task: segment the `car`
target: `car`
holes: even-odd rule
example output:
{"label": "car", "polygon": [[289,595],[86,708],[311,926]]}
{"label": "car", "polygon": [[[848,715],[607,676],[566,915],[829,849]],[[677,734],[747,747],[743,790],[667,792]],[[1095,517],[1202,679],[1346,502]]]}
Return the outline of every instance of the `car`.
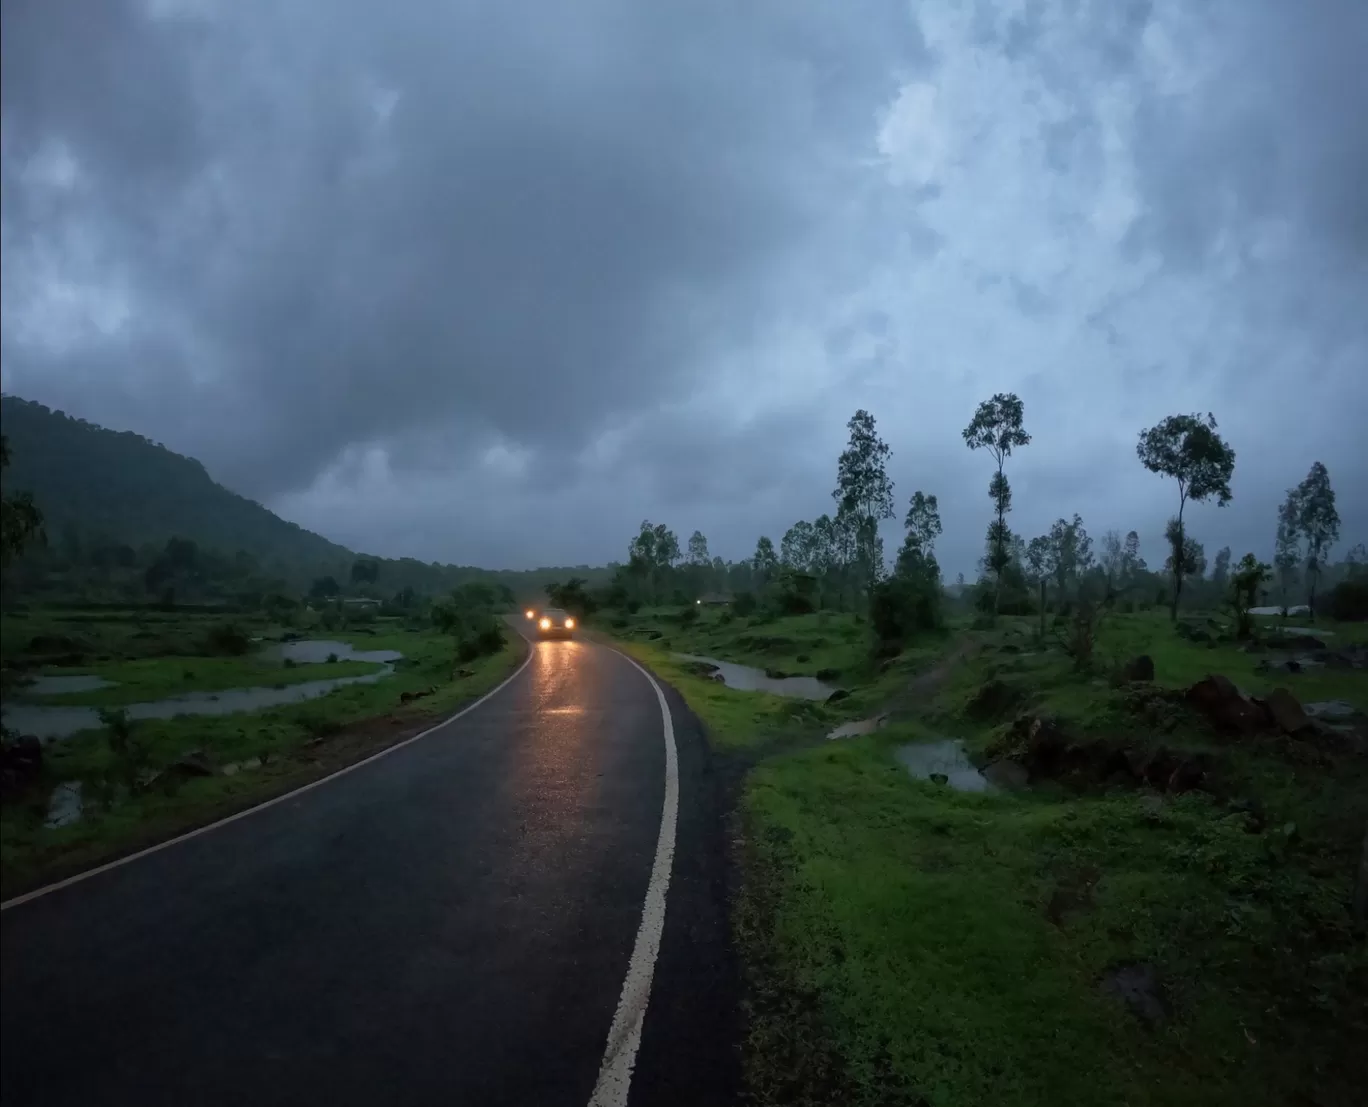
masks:
{"label": "car", "polygon": [[575,618],[563,610],[554,608],[548,608],[541,611],[537,620],[538,638],[560,637],[565,638],[574,637],[577,622]]}

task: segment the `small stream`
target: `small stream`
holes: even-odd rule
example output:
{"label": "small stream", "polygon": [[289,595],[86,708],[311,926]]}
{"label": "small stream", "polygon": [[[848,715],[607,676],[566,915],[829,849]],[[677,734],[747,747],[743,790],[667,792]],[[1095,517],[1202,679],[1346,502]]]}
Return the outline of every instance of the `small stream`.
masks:
{"label": "small stream", "polygon": [[759,691],[787,697],[824,701],[837,689],[833,686],[809,676],[769,677],[762,669],[703,656],[680,653],[674,653],[674,658],[712,667],[716,674],[727,687],[742,691]]}

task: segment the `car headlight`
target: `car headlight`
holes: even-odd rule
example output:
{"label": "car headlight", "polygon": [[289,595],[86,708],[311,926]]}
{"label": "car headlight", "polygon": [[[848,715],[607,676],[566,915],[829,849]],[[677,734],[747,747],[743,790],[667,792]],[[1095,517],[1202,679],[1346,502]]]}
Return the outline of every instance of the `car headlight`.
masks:
{"label": "car headlight", "polygon": [[530,620],[535,617],[535,612],[529,608],[525,613],[526,618]]}
{"label": "car headlight", "polygon": [[540,620],[539,625],[542,630],[547,630],[551,628],[551,619],[544,617]]}
{"label": "car headlight", "polygon": [[575,621],[573,617],[571,617],[566,619],[564,624],[567,629],[573,629],[575,625]]}

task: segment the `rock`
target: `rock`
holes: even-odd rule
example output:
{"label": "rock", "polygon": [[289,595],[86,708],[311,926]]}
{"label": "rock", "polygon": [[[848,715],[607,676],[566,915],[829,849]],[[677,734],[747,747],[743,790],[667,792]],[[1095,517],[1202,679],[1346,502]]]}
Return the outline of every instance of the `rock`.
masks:
{"label": "rock", "polygon": [[1105,974],[1099,986],[1102,991],[1119,997],[1136,1016],[1151,1027],[1161,1024],[1167,1017],[1167,1009],[1155,971],[1151,965],[1144,963],[1125,963],[1114,967]]}
{"label": "rock", "polygon": [[927,777],[931,782],[938,785],[947,785],[949,779],[947,774],[937,772],[933,772]]}
{"label": "rock", "polygon": [[710,674],[708,678],[717,683],[725,684],[725,678],[722,672],[717,671]]}
{"label": "rock", "polygon": [[777,680],[787,679],[790,674],[782,670],[776,668],[766,667],[764,670],[765,675],[768,679]]}
{"label": "rock", "polygon": [[1139,655],[1123,666],[1121,674],[1123,679],[1128,682],[1152,682],[1155,677],[1155,669],[1153,659],[1148,655]]}
{"label": "rock", "polygon": [[826,703],[834,703],[848,698],[850,694],[849,690],[837,688],[825,700]]}
{"label": "rock", "polygon": [[0,749],[0,797],[8,799],[22,794],[41,780],[44,765],[42,744],[38,738],[33,736],[22,736],[12,742],[5,743]]}
{"label": "rock", "polygon": [[1007,791],[1014,791],[1026,788],[1029,782],[1029,772],[1022,764],[1009,758],[992,762],[983,768],[982,775],[990,784]]}
{"label": "rock", "polygon": [[1142,796],[1140,802],[1141,809],[1146,819],[1157,820],[1161,817],[1167,804],[1163,796],[1155,793],[1150,793]]}
{"label": "rock", "polygon": [[1276,687],[1264,701],[1264,707],[1281,730],[1289,734],[1295,734],[1312,726],[1311,721],[1294,695],[1286,689]]}
{"label": "rock", "polygon": [[1191,686],[1186,693],[1187,702],[1219,730],[1242,736],[1253,734],[1267,728],[1267,719],[1263,711],[1239,690],[1228,677],[1220,674],[1213,674]]}
{"label": "rock", "polygon": [[838,679],[840,675],[840,670],[830,667],[818,669],[814,675],[816,679],[823,682],[829,682]]}

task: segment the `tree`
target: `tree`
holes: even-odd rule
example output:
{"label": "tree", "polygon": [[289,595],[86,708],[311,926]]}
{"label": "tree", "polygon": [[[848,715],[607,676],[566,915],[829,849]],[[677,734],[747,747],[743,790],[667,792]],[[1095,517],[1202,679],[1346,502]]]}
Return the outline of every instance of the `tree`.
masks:
{"label": "tree", "polygon": [[[1255,603],[1259,589],[1270,576],[1270,566],[1257,560],[1253,553],[1246,553],[1236,567],[1234,573],[1230,578],[1230,591],[1237,622],[1237,636],[1248,637],[1252,632],[1252,618],[1248,611]],[[1229,561],[1229,549],[1222,550]]]}
{"label": "tree", "polygon": [[999,393],[979,405],[971,422],[963,431],[963,437],[970,450],[987,449],[996,463],[996,471],[990,485],[989,494],[995,506],[996,521],[989,531],[989,542],[995,547],[989,559],[996,576],[993,612],[997,612],[1000,605],[1003,572],[1011,560],[1004,545],[1010,532],[1004,520],[1011,507],[1011,492],[1004,471],[1005,461],[1014,448],[1020,448],[1030,443],[1031,437],[1023,428],[1024,404],[1014,393]]}
{"label": "tree", "polygon": [[1176,588],[1180,590],[1182,580],[1192,576],[1200,576],[1204,573],[1206,565],[1204,550],[1201,544],[1185,534],[1178,519],[1174,516],[1168,522],[1164,533],[1171,549],[1165,563],[1165,570],[1175,577]]}
{"label": "tree", "polygon": [[329,575],[314,579],[310,588],[309,593],[311,599],[330,599],[340,595],[340,588],[335,578]]}
{"label": "tree", "polygon": [[643,520],[638,533],[629,546],[629,559],[628,572],[630,576],[648,580],[653,599],[658,596],[665,576],[680,557],[680,549],[676,535],[664,524],[653,524],[648,520]]}
{"label": "tree", "polygon": [[872,589],[882,572],[882,552],[878,534],[879,521],[894,516],[893,484],[887,474],[887,462],[892,452],[877,433],[873,416],[861,408],[848,420],[849,442],[838,461],[837,485],[832,494],[842,511],[852,517],[855,540],[854,559],[861,569],[866,589]]}
{"label": "tree", "polygon": [[1301,556],[1298,529],[1298,506],[1294,490],[1289,490],[1287,497],[1279,509],[1275,541],[1274,567],[1276,571],[1282,608],[1285,616],[1296,583]]}
{"label": "tree", "polygon": [[807,572],[813,571],[816,537],[814,524],[800,520],[787,530],[781,540],[780,553],[780,562],[784,565]]}
{"label": "tree", "polygon": [[379,562],[372,558],[357,558],[352,564],[350,576],[352,584],[374,584],[378,579],[380,568]]}
{"label": "tree", "polygon": [[1120,589],[1123,574],[1125,557],[1123,543],[1119,532],[1109,528],[1102,537],[1100,565],[1106,577],[1108,592],[1113,594]]}
{"label": "tree", "polygon": [[555,581],[549,582],[544,586],[545,593],[553,606],[566,611],[582,619],[593,612],[595,605],[586,588],[587,581],[580,577],[572,577],[563,584]]}
{"label": "tree", "polygon": [[1128,586],[1139,574],[1147,572],[1147,565],[1144,559],[1139,555],[1139,542],[1138,533],[1133,530],[1127,533],[1123,553],[1123,577]]}
{"label": "tree", "polygon": [[452,591],[448,599],[434,603],[431,610],[432,620],[437,629],[453,638],[457,663],[463,664],[485,655],[495,653],[504,645],[503,625],[494,610],[499,600],[498,591],[484,581],[467,581]]}
{"label": "tree", "polygon": [[687,549],[687,562],[694,566],[709,566],[712,560],[709,553],[707,539],[699,530],[695,530],[688,540]]}
{"label": "tree", "polygon": [[758,581],[763,585],[773,578],[778,567],[779,563],[771,538],[762,535],[758,540],[752,560],[752,565]]}
{"label": "tree", "polygon": [[1318,582],[1329,551],[1339,537],[1340,521],[1335,505],[1335,495],[1330,483],[1327,469],[1320,461],[1313,463],[1308,475],[1295,489],[1289,492],[1289,501],[1295,514],[1290,517],[1294,529],[1293,533],[1305,544],[1305,562],[1310,583],[1308,598],[1308,613],[1313,622],[1315,617],[1315,599]]}
{"label": "tree", "polygon": [[1070,522],[1060,517],[1052,526],[1048,537],[1049,549],[1047,560],[1057,585],[1057,596],[1062,601],[1066,594],[1070,580],[1076,582],[1092,563],[1091,540],[1084,527],[1080,516],[1075,514]]}
{"label": "tree", "polygon": [[[42,514],[33,501],[33,495],[25,492],[0,498],[0,566],[7,565],[22,553],[24,547],[35,541],[44,542],[42,531]],[[0,435],[0,473],[10,467],[10,439]]]}
{"label": "tree", "polygon": [[939,567],[934,555],[935,540],[943,530],[939,514],[937,497],[918,491],[912,497],[905,521],[906,535],[896,563],[895,573],[901,577],[933,580],[939,590]]}
{"label": "tree", "polygon": [[1227,546],[1222,548],[1216,555],[1212,571],[1212,583],[1220,592],[1224,592],[1230,577],[1230,566],[1232,554],[1231,548]]}
{"label": "tree", "polygon": [[1039,631],[1042,638],[1045,632],[1046,600],[1047,580],[1053,571],[1054,563],[1054,547],[1049,536],[1043,535],[1031,539],[1026,548],[1024,560],[1028,581],[1039,589]]}
{"label": "tree", "polygon": [[1175,621],[1185,572],[1186,550],[1183,526],[1183,512],[1188,501],[1200,503],[1215,497],[1218,506],[1225,506],[1232,498],[1230,485],[1235,463],[1235,451],[1218,435],[1215,417],[1208,412],[1205,420],[1199,415],[1170,415],[1139,435],[1137,455],[1145,467],[1152,472],[1175,479],[1178,483],[1180,495],[1179,511],[1166,533],[1170,541],[1170,558],[1175,585],[1171,603],[1171,619]]}

